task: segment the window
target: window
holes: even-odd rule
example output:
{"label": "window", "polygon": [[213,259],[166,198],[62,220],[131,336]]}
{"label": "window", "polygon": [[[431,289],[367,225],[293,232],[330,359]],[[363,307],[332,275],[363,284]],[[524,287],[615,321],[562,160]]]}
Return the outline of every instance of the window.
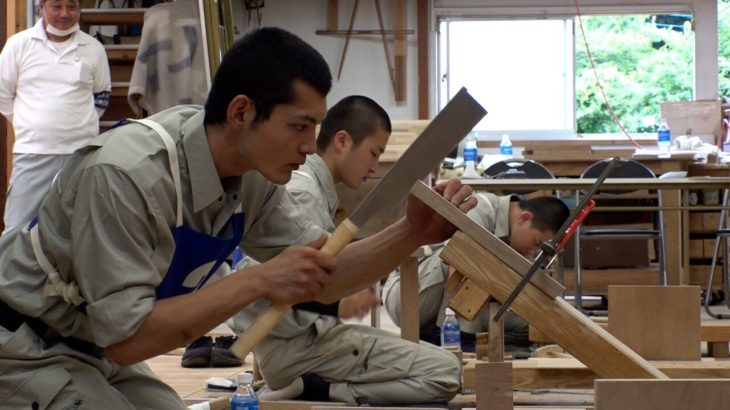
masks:
{"label": "window", "polygon": [[[520,137],[568,137],[580,134],[620,132],[605,106],[587,55],[578,19],[571,17],[496,19],[470,19],[449,17],[439,19],[439,108],[463,86],[490,112],[475,128],[484,136],[494,136],[504,132]],[[694,35],[688,14],[641,14],[625,15],[594,15],[581,17],[599,78],[609,101],[623,125],[632,133],[655,132],[660,113],[660,101],[692,100],[694,83]]]}
{"label": "window", "polygon": [[565,133],[573,130],[573,27],[571,20],[555,20],[465,21],[441,22],[441,33],[448,51],[448,58],[444,61],[441,97],[443,104],[463,86],[490,112],[477,126],[477,130],[502,131],[541,131]]}

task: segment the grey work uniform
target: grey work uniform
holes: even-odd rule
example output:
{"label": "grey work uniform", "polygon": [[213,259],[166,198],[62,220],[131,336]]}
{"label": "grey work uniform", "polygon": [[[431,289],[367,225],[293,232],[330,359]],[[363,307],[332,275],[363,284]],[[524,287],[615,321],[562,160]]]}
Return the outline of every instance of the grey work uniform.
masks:
{"label": "grey work uniform", "polygon": [[[445,317],[445,309],[453,296],[445,292],[444,285],[448,277],[449,266],[439,258],[444,245],[439,245],[431,255],[419,263],[418,269],[419,289],[419,324],[422,337],[432,335],[436,326],[440,326]],[[468,212],[467,216],[504,241],[509,237],[509,207],[513,196],[499,196],[489,193],[479,193],[475,195],[478,200],[477,206]],[[383,287],[383,302],[389,315],[396,324],[400,324],[400,277],[399,272],[392,272]],[[521,344],[528,339],[529,325],[522,319],[511,313],[505,316],[505,344]],[[482,309],[472,322],[457,316],[462,332],[474,334],[488,330],[489,319],[486,309]]]}
{"label": "grey work uniform", "polygon": [[[426,343],[416,344],[402,339],[393,333],[362,325],[344,324],[336,317],[294,308],[254,350],[264,379],[272,389],[282,389],[303,373],[315,373],[330,382],[330,396],[332,400],[350,403],[420,403],[450,400],[460,387],[460,364],[453,354]],[[295,172],[286,189],[296,200],[296,206],[306,211],[314,221],[330,232],[334,230],[333,219],[338,203],[334,180],[328,167],[319,155],[310,155],[300,171]],[[265,300],[254,303],[233,318],[232,328],[241,331],[246,329],[268,304]]]}
{"label": "grey work uniform", "polygon": [[[103,348],[124,340],[133,335],[153,308],[157,299],[156,290],[166,276],[175,248],[173,233],[179,216],[187,227],[208,234],[226,234],[231,216],[240,209],[245,213],[245,232],[240,244],[249,253],[264,261],[287,246],[323,231],[286,203],[289,199],[284,189],[268,181],[256,171],[222,181],[218,176],[203,125],[204,112],[201,107],[185,106],[171,109],[149,118],[171,133],[179,165],[179,192],[173,179],[171,156],[159,134],[143,125],[131,124],[111,130],[77,151],[57,179],[39,211],[38,222],[32,229],[17,229],[0,238],[0,305],[31,319],[17,326],[0,320],[0,408],[26,408],[34,402],[42,409],[185,409],[184,403],[174,391],[155,377],[144,363],[127,366],[118,366],[104,354]],[[30,324],[34,319],[47,326],[51,335],[38,335]],[[58,275],[54,278],[41,268],[42,259],[50,263]]]}

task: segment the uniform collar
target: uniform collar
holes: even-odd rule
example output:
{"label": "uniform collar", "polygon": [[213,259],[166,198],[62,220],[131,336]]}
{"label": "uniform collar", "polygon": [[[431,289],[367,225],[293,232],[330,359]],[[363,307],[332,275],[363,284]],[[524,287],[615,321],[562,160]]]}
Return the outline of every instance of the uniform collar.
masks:
{"label": "uniform collar", "polygon": [[331,216],[335,214],[339,201],[332,173],[322,157],[315,153],[315,154],[308,156],[306,162],[303,167],[310,168],[314,177],[315,177],[325,196]]}
{"label": "uniform collar", "polygon": [[509,218],[510,204],[513,198],[520,198],[514,195],[509,195],[505,196],[500,196],[496,198],[496,210],[497,210],[495,218],[495,228],[494,235],[501,239],[509,238],[510,232]]}
{"label": "uniform collar", "polygon": [[[201,110],[186,121],[182,128],[182,140],[190,179],[193,201],[193,210],[197,212],[226,195],[216,168],[208,142],[203,123],[205,111]],[[232,185],[240,188],[241,178],[238,176]]]}

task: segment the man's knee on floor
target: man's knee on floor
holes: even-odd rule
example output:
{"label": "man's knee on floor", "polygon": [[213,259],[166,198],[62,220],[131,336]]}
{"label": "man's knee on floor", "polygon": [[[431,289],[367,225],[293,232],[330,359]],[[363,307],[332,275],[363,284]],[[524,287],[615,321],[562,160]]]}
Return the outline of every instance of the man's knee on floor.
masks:
{"label": "man's knee on floor", "polygon": [[434,393],[433,401],[447,401],[454,397],[459,392],[461,385],[461,361],[452,353],[442,349],[441,354],[433,357],[433,371],[429,372],[425,377],[427,383],[430,384],[430,391]]}

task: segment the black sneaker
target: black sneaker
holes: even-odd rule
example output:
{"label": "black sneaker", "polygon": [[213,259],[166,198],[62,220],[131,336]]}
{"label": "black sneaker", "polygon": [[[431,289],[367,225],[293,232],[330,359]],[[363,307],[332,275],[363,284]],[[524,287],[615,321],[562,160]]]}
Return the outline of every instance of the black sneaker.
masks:
{"label": "black sneaker", "polygon": [[208,367],[211,362],[211,353],[213,346],[213,341],[211,337],[207,336],[204,336],[190,343],[186,348],[182,358],[181,366],[187,368],[195,368]]}
{"label": "black sneaker", "polygon": [[242,366],[244,361],[233,354],[230,349],[233,343],[238,340],[238,336],[218,336],[215,340],[212,350],[210,363],[214,367],[231,367]]}

